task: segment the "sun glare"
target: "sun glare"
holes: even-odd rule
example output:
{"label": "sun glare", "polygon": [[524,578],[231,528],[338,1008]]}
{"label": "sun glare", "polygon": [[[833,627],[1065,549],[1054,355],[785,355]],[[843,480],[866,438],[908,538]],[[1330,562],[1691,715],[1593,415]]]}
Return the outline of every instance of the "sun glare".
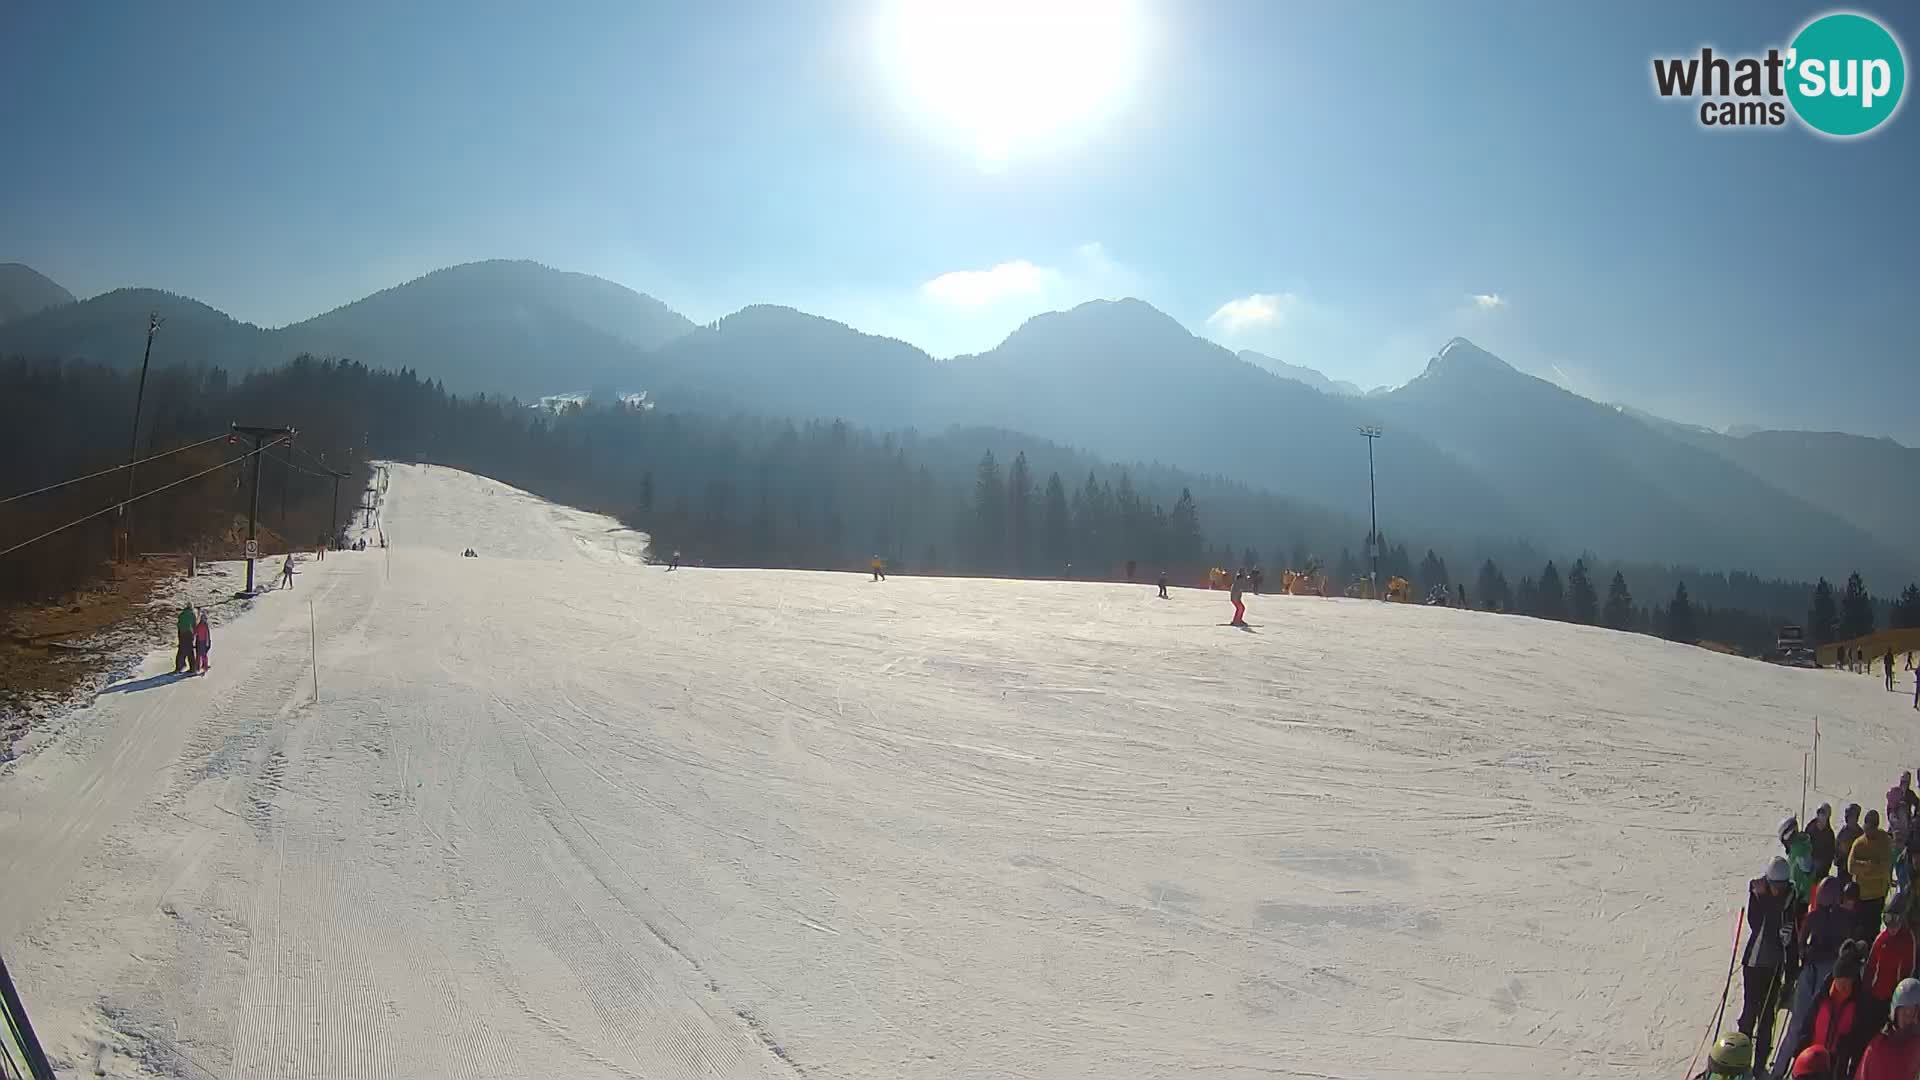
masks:
{"label": "sun glare", "polygon": [[939,137],[964,143],[986,168],[1002,168],[1011,158],[1085,131],[1118,104],[1136,75],[1143,41],[1143,19],[1138,0],[893,0],[880,11],[878,42],[881,61],[902,104]]}

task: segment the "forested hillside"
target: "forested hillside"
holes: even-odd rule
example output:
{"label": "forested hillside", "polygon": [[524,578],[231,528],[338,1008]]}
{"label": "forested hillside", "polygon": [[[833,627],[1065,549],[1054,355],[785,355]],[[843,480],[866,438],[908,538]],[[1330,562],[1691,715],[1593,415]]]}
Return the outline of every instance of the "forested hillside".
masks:
{"label": "forested hillside", "polygon": [[[208,474],[134,503],[129,514],[135,549],[235,554],[250,495],[238,460],[246,449],[223,438],[229,423],[296,428],[293,449],[271,448],[262,460],[261,521],[268,534],[310,547],[333,523],[331,469],[345,472],[343,507],[357,503],[369,459],[390,458],[438,463],[481,473],[558,501],[612,514],[652,535],[657,556],[676,549],[692,564],[855,569],[879,554],[897,571],[1111,579],[1169,571],[1177,583],[1199,583],[1209,566],[1321,569],[1336,590],[1366,573],[1366,521],[1166,465],[1119,465],[1024,434],[991,428],[876,432],[835,419],[677,413],[622,401],[544,409],[497,397],[456,395],[411,373],[303,357],[284,367],[233,379],[220,369],[159,371],[147,384],[139,454],[185,449],[137,469],[136,491],[146,492],[207,469]],[[1379,570],[1473,607],[1728,643],[1757,654],[1770,648],[1776,625],[1807,618],[1813,586],[1744,574],[1611,561],[1586,550],[1568,558],[1518,542],[1404,535],[1386,522]],[[135,376],[90,364],[15,361],[0,364],[0,446],[16,463],[17,493],[103,469],[107,475],[10,504],[0,529],[3,550],[125,497],[124,450]],[[110,512],[0,558],[0,602],[56,596],[101,572],[119,516]],[[1854,619],[1885,624],[1891,610],[1862,587]]]}

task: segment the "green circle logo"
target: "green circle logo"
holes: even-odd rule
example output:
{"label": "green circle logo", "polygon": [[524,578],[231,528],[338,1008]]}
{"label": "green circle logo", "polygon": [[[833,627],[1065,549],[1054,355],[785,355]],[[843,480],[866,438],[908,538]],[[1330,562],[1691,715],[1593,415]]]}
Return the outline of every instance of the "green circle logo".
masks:
{"label": "green circle logo", "polygon": [[1848,137],[1865,134],[1883,123],[1897,111],[1904,86],[1904,59],[1899,43],[1874,19],[1854,13],[1834,13],[1814,20],[1798,33],[1789,50],[1788,96],[1797,115],[1812,128],[1829,136]]}

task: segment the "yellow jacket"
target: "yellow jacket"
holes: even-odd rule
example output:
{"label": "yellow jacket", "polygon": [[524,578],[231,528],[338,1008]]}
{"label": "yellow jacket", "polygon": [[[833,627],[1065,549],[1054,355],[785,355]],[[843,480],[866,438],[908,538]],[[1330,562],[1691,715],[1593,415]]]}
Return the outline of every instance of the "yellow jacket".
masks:
{"label": "yellow jacket", "polygon": [[1853,843],[1848,854],[1848,870],[1859,887],[1861,899],[1871,901],[1884,899],[1891,887],[1893,854],[1891,836],[1883,830],[1876,827],[1867,829]]}

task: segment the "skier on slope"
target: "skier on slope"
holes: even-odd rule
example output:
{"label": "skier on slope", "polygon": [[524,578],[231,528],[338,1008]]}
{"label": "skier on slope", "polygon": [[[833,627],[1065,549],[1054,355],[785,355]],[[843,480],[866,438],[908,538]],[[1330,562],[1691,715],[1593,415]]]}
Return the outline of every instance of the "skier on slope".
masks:
{"label": "skier on slope", "polygon": [[1849,803],[1844,809],[1844,822],[1836,837],[1836,852],[1835,871],[1837,878],[1843,882],[1852,879],[1848,864],[1851,847],[1863,831],[1859,823],[1862,808],[1856,803]]}
{"label": "skier on slope", "polygon": [[1157,583],[1158,587],[1158,598],[1163,599],[1170,599],[1168,588],[1168,577],[1167,572],[1163,569],[1159,574]]}
{"label": "skier on slope", "polygon": [[1799,906],[1804,909],[1807,905],[1816,880],[1813,874],[1814,864],[1811,839],[1806,831],[1800,829],[1796,816],[1790,815],[1779,826],[1778,834],[1789,863],[1793,893]]}
{"label": "skier on slope", "polygon": [[293,586],[293,580],[295,572],[292,554],[288,552],[283,563],[281,578],[281,587],[290,590]]}
{"label": "skier on slope", "polygon": [[1754,1040],[1760,1061],[1764,1061],[1771,1046],[1776,1012],[1785,994],[1784,981],[1791,964],[1799,908],[1793,902],[1789,863],[1785,857],[1775,856],[1762,877],[1750,880],[1747,910],[1748,940],[1742,953],[1743,983],[1742,1009],[1737,1022],[1738,1031]]}
{"label": "skier on slope", "polygon": [[197,613],[192,604],[186,604],[178,613],[176,623],[177,633],[174,675],[192,670],[194,662],[194,627],[197,620]]}
{"label": "skier on slope", "polygon": [[203,675],[207,672],[211,644],[210,637],[210,628],[205,612],[198,612],[194,633],[196,659],[195,672]]}
{"label": "skier on slope", "polygon": [[870,568],[872,575],[872,582],[885,581],[884,562],[880,556],[876,554],[872,558],[870,564]]}
{"label": "skier on slope", "polygon": [[1824,991],[1815,1006],[1810,1029],[1809,1043],[1800,1051],[1815,1047],[1825,1049],[1834,1063],[1845,1067],[1845,1074],[1851,1075],[1851,1066],[1863,1050],[1871,1032],[1862,1021],[1859,989],[1860,977],[1864,962],[1862,942],[1849,940],[1842,947]]}
{"label": "skier on slope", "polygon": [[1812,878],[1817,881],[1828,876],[1835,858],[1836,838],[1831,825],[1831,805],[1823,802],[1816,809],[1814,818],[1808,824],[1805,830],[1810,842],[1813,869]]}
{"label": "skier on slope", "polygon": [[1854,921],[1838,906],[1842,890],[1838,881],[1829,879],[1820,883],[1815,892],[1816,904],[1797,931],[1801,965],[1791,996],[1786,999],[1791,1016],[1775,1057],[1774,1077],[1783,1077],[1794,1056],[1805,1046],[1810,1036],[1813,1011],[1839,956],[1841,946],[1852,936],[1856,928]]}
{"label": "skier on slope", "polygon": [[1237,627],[1243,627],[1247,625],[1244,620],[1245,607],[1243,601],[1243,592],[1245,585],[1245,575],[1243,571],[1236,571],[1231,582],[1230,593],[1230,599],[1234,609],[1234,614],[1230,625]]}
{"label": "skier on slope", "polygon": [[1868,1046],[1854,1075],[1854,1080],[1911,1080],[1920,1074],[1920,979],[1908,978],[1899,983],[1892,997],[1892,1017],[1887,1028],[1875,1036]]}
{"label": "skier on slope", "polygon": [[1848,857],[1850,875],[1860,888],[1860,914],[1855,929],[1859,935],[1870,937],[1877,931],[1886,896],[1890,890],[1892,877],[1892,839],[1879,826],[1879,817],[1876,811],[1870,810],[1866,812],[1862,835],[1854,841]]}
{"label": "skier on slope", "polygon": [[1920,944],[1911,923],[1909,894],[1901,892],[1891,898],[1883,915],[1884,928],[1874,940],[1869,952],[1862,985],[1863,1030],[1870,1033],[1879,1029],[1889,1017],[1892,994],[1900,981],[1912,976],[1920,965]]}

